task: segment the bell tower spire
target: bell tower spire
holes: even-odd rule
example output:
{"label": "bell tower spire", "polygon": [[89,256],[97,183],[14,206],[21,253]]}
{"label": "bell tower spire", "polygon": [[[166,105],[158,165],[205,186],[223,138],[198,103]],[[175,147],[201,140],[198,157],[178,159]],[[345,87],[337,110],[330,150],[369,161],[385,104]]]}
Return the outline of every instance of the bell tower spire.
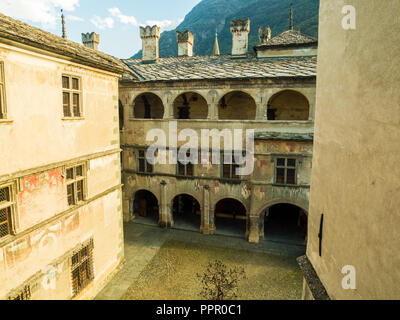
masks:
{"label": "bell tower spire", "polygon": [[218,33],[216,29],[215,40],[215,42],[214,46],[213,55],[218,56],[220,55],[220,52],[218,38]]}
{"label": "bell tower spire", "polygon": [[66,35],[65,21],[65,17],[63,13],[63,9],[61,9],[61,13],[62,27],[62,38],[66,39],[67,38]]}
{"label": "bell tower spire", "polygon": [[290,21],[289,30],[294,30],[293,14],[293,3],[291,3],[290,8]]}

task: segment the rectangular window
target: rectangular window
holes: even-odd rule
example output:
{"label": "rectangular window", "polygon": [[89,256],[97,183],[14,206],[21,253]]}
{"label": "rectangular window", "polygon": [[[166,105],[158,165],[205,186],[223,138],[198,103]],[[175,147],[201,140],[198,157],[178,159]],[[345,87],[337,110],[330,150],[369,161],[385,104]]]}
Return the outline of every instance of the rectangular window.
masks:
{"label": "rectangular window", "polygon": [[[225,179],[239,180],[240,178],[241,177],[237,175],[237,170],[240,166],[237,164],[235,164],[235,158],[233,154],[232,159],[232,163],[230,164],[223,164],[222,167],[222,177]],[[224,155],[221,155],[221,160],[224,161]]]}
{"label": "rectangular window", "polygon": [[297,184],[296,172],[297,168],[296,166],[297,160],[295,159],[282,158],[278,158],[276,161],[275,176],[275,183],[285,185],[293,185]]}
{"label": "rectangular window", "polygon": [[11,185],[8,186],[0,187],[0,239],[9,235],[13,234],[12,215],[14,214],[15,208],[13,189]]}
{"label": "rectangular window", "polygon": [[21,292],[16,295],[9,298],[9,300],[30,300],[31,296],[31,290],[30,285],[28,285],[24,287],[24,288]]}
{"label": "rectangular window", "polygon": [[[187,165],[180,163],[178,160],[177,169],[177,174],[178,176],[182,176],[193,177],[194,175],[194,165],[191,163],[185,164]],[[187,155],[190,156],[190,154]]]}
{"label": "rectangular window", "polygon": [[152,167],[154,166],[147,162],[146,155],[146,150],[142,149],[141,150],[137,150],[137,169],[139,173],[153,173],[154,168]]}
{"label": "rectangular window", "polygon": [[0,119],[5,119],[6,117],[6,105],[5,88],[5,84],[4,67],[4,63],[2,62],[0,62]]}
{"label": "rectangular window", "polygon": [[72,118],[77,117],[82,117],[81,99],[82,97],[81,82],[80,78],[71,76],[64,75],[62,76],[63,98],[63,111],[64,117]]}
{"label": "rectangular window", "polygon": [[67,194],[68,204],[70,206],[76,205],[85,200],[85,194],[84,187],[85,189],[86,178],[84,170],[84,165],[81,165],[70,168],[67,168],[66,173]]}
{"label": "rectangular window", "polygon": [[80,292],[94,279],[93,268],[93,242],[92,240],[86,245],[77,251],[72,255],[71,262],[72,287],[74,296]]}

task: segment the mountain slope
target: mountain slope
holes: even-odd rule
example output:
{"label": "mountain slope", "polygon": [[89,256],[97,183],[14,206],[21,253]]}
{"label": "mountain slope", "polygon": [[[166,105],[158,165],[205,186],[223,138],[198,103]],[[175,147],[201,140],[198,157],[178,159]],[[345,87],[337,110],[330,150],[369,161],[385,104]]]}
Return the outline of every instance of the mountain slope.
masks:
{"label": "mountain slope", "polygon": [[[194,52],[195,55],[211,54],[213,49],[216,29],[218,31],[221,54],[228,54],[231,52],[232,40],[232,36],[230,32],[230,19],[251,18],[251,30],[249,36],[249,51],[253,51],[253,46],[258,43],[258,26],[262,26],[269,25],[272,30],[272,35],[274,36],[288,29],[289,25],[289,15],[290,5],[293,1],[294,15],[294,21],[295,29],[299,29],[304,33],[317,37],[318,33],[318,22],[319,0],[203,0],[186,16],[184,20],[175,30],[163,32],[160,39],[160,57],[177,56],[176,30],[182,31],[189,30],[195,35]],[[134,56],[134,58],[141,58],[141,51]]]}

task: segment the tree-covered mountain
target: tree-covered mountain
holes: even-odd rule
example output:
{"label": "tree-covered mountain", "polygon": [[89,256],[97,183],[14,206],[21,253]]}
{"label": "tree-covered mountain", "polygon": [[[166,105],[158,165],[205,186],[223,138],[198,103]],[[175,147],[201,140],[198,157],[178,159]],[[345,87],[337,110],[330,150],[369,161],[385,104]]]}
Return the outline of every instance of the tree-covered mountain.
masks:
{"label": "tree-covered mountain", "polygon": [[[184,20],[175,30],[163,32],[160,39],[160,57],[177,56],[176,30],[182,31],[189,30],[195,35],[194,50],[194,55],[212,54],[215,37],[215,32],[218,31],[219,42],[221,54],[228,54],[231,52],[232,40],[232,36],[230,32],[230,19],[251,18],[251,30],[249,36],[249,51],[253,51],[253,46],[258,44],[258,27],[269,25],[272,30],[272,36],[275,36],[289,28],[290,6],[293,3],[294,15],[294,23],[295,29],[315,37],[318,37],[318,22],[319,0],[203,0],[188,13]],[[134,58],[141,58],[141,51],[134,56]]]}

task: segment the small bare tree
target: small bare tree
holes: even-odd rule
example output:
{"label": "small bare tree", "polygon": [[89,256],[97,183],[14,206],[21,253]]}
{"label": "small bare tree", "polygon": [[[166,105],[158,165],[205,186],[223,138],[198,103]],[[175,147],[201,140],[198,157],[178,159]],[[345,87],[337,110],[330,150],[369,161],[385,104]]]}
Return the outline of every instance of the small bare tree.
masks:
{"label": "small bare tree", "polygon": [[216,261],[209,263],[206,270],[203,275],[197,274],[197,278],[201,281],[202,287],[201,296],[207,300],[232,300],[237,298],[237,291],[238,285],[240,281],[246,279],[246,275],[245,271],[243,267],[236,267],[228,270],[227,266],[217,259]]}

